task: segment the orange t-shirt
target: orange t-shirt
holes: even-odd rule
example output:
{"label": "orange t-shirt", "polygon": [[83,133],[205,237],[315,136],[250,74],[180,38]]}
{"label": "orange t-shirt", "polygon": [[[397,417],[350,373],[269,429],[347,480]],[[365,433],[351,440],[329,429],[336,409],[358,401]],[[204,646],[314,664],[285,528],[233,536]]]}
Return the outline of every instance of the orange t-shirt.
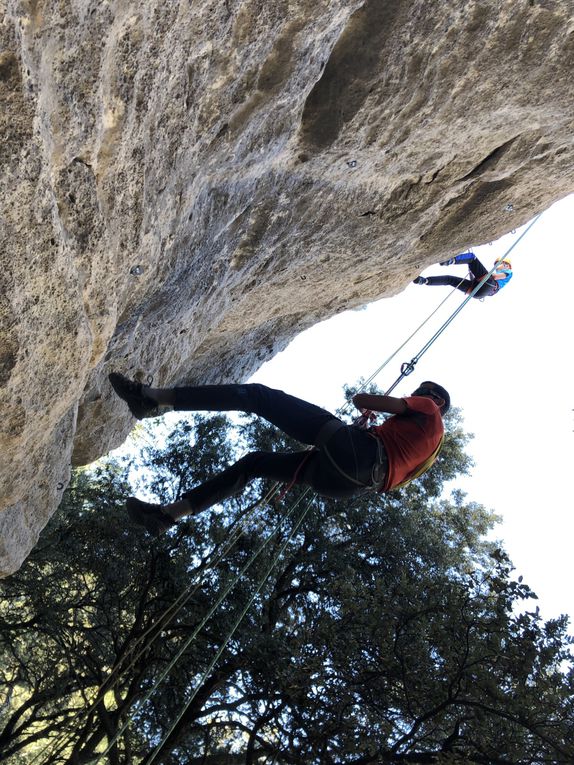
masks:
{"label": "orange t-shirt", "polygon": [[382,425],[372,427],[369,431],[382,440],[388,459],[388,471],[386,483],[382,491],[388,491],[403,481],[436,450],[444,432],[444,428],[440,410],[431,398],[420,396],[412,396],[403,398],[407,406],[407,412],[388,418]]}

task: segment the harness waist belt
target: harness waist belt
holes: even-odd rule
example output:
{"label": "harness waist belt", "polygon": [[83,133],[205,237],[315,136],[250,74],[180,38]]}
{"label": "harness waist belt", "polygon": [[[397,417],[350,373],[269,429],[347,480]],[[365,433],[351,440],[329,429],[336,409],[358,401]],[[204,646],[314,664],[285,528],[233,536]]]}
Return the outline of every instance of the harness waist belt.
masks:
{"label": "harness waist belt", "polygon": [[388,458],[382,440],[365,429],[365,434],[374,439],[377,446],[377,455],[371,470],[371,477],[368,483],[355,479],[342,469],[332,456],[327,447],[327,443],[331,440],[333,436],[343,428],[351,427],[334,417],[326,423],[320,430],[315,443],[316,447],[322,450],[336,470],[345,478],[352,483],[359,486],[372,488],[379,492],[382,489],[386,481],[388,470]]}

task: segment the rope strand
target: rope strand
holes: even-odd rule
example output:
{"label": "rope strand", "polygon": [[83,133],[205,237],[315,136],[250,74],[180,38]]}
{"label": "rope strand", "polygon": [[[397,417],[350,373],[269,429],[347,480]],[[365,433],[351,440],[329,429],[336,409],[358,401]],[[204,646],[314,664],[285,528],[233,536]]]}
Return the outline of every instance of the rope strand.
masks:
{"label": "rope strand", "polygon": [[[223,643],[195,686],[189,698],[152,754],[146,765],[151,765],[189,708],[197,694],[202,684],[207,678],[222,654],[249,610],[255,599],[271,575],[288,545],[299,529],[312,504],[314,497],[312,497],[294,526],[270,564],[260,582],[237,619],[231,628]],[[307,488],[301,497],[299,501],[305,498],[311,489]]]}
{"label": "rope strand", "polygon": [[[464,307],[496,270],[497,267],[496,262],[491,269],[478,283],[469,294],[418,353],[408,362],[401,366],[401,373],[386,393],[385,395],[389,395],[403,378],[411,374],[420,359],[440,336],[452,322]],[[499,260],[504,260],[512,250],[521,240],[541,217],[542,212],[534,218],[520,235]]]}
{"label": "rope strand", "polygon": [[[257,559],[267,545],[279,531],[283,525],[293,514],[298,506],[305,497],[309,489],[307,489],[295,502],[285,515],[281,517],[267,537],[259,546],[249,559],[226,587],[204,617],[195,628],[172,659],[167,665],[149,690],[145,693],[140,702],[140,706],[146,703],[176,664],[184,653],[228,595]],[[129,719],[120,727],[103,752],[89,762],[96,763],[109,752],[130,724],[131,719]]]}

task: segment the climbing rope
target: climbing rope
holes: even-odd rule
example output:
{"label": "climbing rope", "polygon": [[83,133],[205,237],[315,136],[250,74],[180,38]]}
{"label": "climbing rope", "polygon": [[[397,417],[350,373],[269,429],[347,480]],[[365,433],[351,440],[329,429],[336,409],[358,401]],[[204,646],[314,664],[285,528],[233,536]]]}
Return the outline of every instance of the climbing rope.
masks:
{"label": "climbing rope", "polygon": [[[403,378],[412,373],[416,365],[420,359],[430,348],[456,317],[465,306],[474,296],[491,276],[497,268],[496,262],[491,269],[478,283],[471,292],[455,310],[431,338],[415,356],[408,362],[401,364],[401,372],[399,376],[384,395],[389,395]],[[534,218],[520,235],[498,260],[504,260],[515,247],[541,217],[542,212]]]}
{"label": "climbing rope", "polygon": [[[364,391],[370,383],[374,381],[383,370],[418,333],[432,318],[452,296],[458,288],[454,287],[438,305],[418,326],[392,354],[358,387],[358,392]],[[347,401],[339,411],[342,414],[347,414],[351,407],[351,402]]]}
{"label": "climbing rope", "polygon": [[[183,709],[176,718],[148,761],[148,765],[153,762],[187,711],[202,684],[214,667],[257,596],[267,581],[294,535],[296,534],[308,512],[313,500],[311,499],[272,561],[247,604],[232,627],[229,633],[187,700]],[[245,565],[224,589],[219,598],[182,646],[141,701],[142,706],[150,698],[177,663],[183,654],[240,579],[252,565],[272,538],[276,535],[311,489],[307,488],[286,514],[278,522],[274,528]],[[411,374],[420,359],[453,321],[467,303],[490,277],[496,269],[496,265],[483,277],[471,292],[416,355],[408,362],[401,365],[401,373],[384,395],[389,395],[403,378]],[[183,593],[179,597],[164,613],[155,625],[151,626],[138,640],[142,643],[150,633],[156,630],[154,641],[187,603],[200,584],[196,583],[192,588]],[[366,388],[402,349],[439,310],[452,293],[450,293],[397,349],[363,384],[361,389]],[[98,690],[98,697],[88,711],[87,716],[91,714],[113,686],[110,682],[116,667]],[[109,742],[105,750],[89,762],[96,763],[111,750],[130,723],[129,718]],[[540,218],[541,214],[536,216],[501,258],[503,260]],[[265,497],[246,509],[239,520],[269,499],[276,492],[277,483]],[[221,548],[222,554],[215,557],[210,566],[219,563],[231,549],[243,532],[241,530],[238,537],[232,543]],[[133,661],[120,671],[127,671],[149,646],[149,642]]]}
{"label": "climbing rope", "polygon": [[[269,534],[263,541],[249,559],[223,590],[207,613],[194,629],[178,651],[140,701],[140,706],[144,705],[158,688],[197,636],[229,594],[257,559],[271,540],[275,537],[287,520],[292,516],[299,505],[307,495],[310,490],[309,487],[296,501],[285,515],[281,517]],[[130,724],[132,719],[128,719],[118,730],[108,744],[105,750],[89,761],[92,763],[96,763],[109,752]],[[307,513],[311,504],[311,500],[297,526],[298,527]],[[237,624],[227,639],[228,643],[237,628]],[[259,589],[264,585],[263,580]],[[269,574],[265,574],[266,580]]]}
{"label": "climbing rope", "polygon": [[[278,490],[280,484],[275,484],[266,494],[243,510],[230,526],[228,538],[224,544],[215,548],[205,561],[204,566],[197,579],[190,584],[147,630],[137,637],[128,651],[112,669],[109,675],[99,686],[96,692],[96,696],[81,714],[77,727],[88,724],[91,716],[108,693],[116,687],[122,676],[130,670],[183,609],[202,584],[204,574],[218,565],[227,557],[244,532],[246,524],[257,508],[271,501]],[[73,734],[56,737],[55,742],[58,746],[50,752],[46,763],[51,762],[56,750],[63,751],[73,742]],[[51,745],[49,744],[34,756],[28,765],[33,765],[46,754]],[[155,631],[150,641],[145,639]]]}
{"label": "climbing rope", "polygon": [[[237,619],[229,631],[223,643],[195,686],[184,706],[167,731],[147,762],[147,765],[151,765],[185,714],[200,689],[202,684],[207,678],[224,651],[239,626],[251,607],[255,599],[262,589],[274,570],[289,544],[301,526],[312,504],[314,497],[311,497],[304,510],[269,565],[260,582]],[[309,486],[300,497],[295,506],[305,499],[310,490]]]}

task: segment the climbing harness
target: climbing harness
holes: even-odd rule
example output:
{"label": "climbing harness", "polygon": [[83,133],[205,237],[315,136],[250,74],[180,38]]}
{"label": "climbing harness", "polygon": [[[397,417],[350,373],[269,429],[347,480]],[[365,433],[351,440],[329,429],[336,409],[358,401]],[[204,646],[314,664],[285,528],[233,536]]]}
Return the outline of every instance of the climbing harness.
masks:
{"label": "climbing harness", "polygon": [[[377,457],[371,468],[369,482],[363,481],[348,474],[333,457],[328,447],[328,444],[337,432],[344,428],[349,428],[348,424],[336,419],[332,419],[327,422],[320,431],[316,441],[316,447],[320,449],[327,457],[329,461],[336,471],[352,484],[357,485],[363,488],[371,488],[376,491],[380,491],[385,482],[388,471],[388,462],[386,453],[381,439],[377,438],[374,434],[368,432],[366,433],[376,441]],[[349,437],[352,439],[352,433]]]}
{"label": "climbing harness", "polygon": [[277,501],[281,501],[292,487],[294,486],[303,468],[307,462],[314,450],[310,447],[298,466],[290,482],[282,489],[277,498]]}

